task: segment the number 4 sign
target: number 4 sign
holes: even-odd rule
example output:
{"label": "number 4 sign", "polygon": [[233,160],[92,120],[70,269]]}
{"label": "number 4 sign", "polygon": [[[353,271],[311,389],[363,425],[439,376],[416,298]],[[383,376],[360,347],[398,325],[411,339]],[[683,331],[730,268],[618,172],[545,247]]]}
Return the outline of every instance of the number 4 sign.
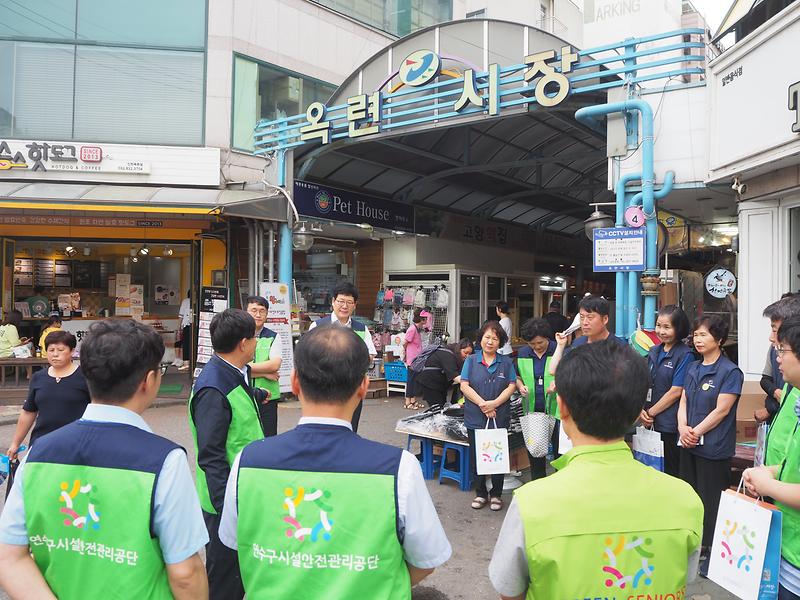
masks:
{"label": "number 4 sign", "polygon": [[645,217],[642,208],[639,206],[632,206],[625,209],[624,218],[626,224],[631,227],[641,227],[645,225]]}

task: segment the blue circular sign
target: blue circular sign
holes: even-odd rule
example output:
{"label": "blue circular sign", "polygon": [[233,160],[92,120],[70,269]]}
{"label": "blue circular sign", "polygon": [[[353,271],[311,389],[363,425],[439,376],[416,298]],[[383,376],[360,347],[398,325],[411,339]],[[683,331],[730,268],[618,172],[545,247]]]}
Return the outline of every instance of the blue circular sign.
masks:
{"label": "blue circular sign", "polygon": [[438,74],[441,64],[440,57],[432,51],[428,50],[418,50],[408,55],[402,62],[399,69],[399,77],[404,84],[411,86],[419,86],[428,82]]}

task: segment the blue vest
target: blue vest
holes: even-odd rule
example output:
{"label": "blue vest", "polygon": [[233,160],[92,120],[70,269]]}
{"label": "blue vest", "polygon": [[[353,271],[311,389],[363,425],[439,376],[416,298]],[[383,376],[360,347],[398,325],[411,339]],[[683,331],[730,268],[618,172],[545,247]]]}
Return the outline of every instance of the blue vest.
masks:
{"label": "blue vest", "polygon": [[[31,448],[26,464],[45,463],[68,465],[82,465],[87,467],[117,469],[124,471],[136,471],[154,474],[153,493],[158,482],[158,478],[167,455],[174,450],[181,447],[173,442],[157,435],[127,424],[78,420],[38,439],[36,446]],[[150,536],[155,537],[153,530],[153,508],[151,500],[150,513]],[[52,493],[52,490],[42,490],[42,493]]]}
{"label": "blue vest", "polygon": [[[712,369],[700,380],[698,376],[702,361],[698,360],[689,365],[684,384],[684,389],[687,399],[687,424],[693,427],[699,424],[716,407],[721,384],[732,371],[739,371],[739,367],[722,354],[712,367]],[[704,435],[704,445],[689,449],[693,454],[708,459],[719,460],[733,457],[735,453],[736,433],[736,413],[738,402],[738,397],[728,414],[714,429]]]}
{"label": "blue vest", "polygon": [[[255,468],[302,472],[315,472],[393,475],[395,487],[395,512],[397,516],[397,476],[402,455],[402,449],[362,438],[351,430],[343,426],[323,424],[301,424],[294,429],[274,437],[266,438],[249,444],[242,452],[238,468]],[[400,542],[399,522],[395,524]]]}
{"label": "blue vest", "polygon": [[[514,365],[509,357],[498,354],[496,356],[497,367],[494,373],[490,373],[488,368],[482,363],[482,354],[479,352],[467,357],[467,361],[471,361],[469,372],[469,384],[484,400],[491,401],[495,399],[507,388],[511,381],[508,376]],[[470,429],[481,429],[486,427],[487,419],[478,406],[469,400],[465,400],[464,407],[465,426]],[[507,428],[510,424],[510,400],[498,407],[495,420],[491,423],[490,428],[496,423],[498,428]]]}
{"label": "blue vest", "polygon": [[[659,354],[663,345],[654,346],[650,349],[648,355],[648,362],[652,379],[652,385],[651,402],[644,407],[649,408],[656,404],[673,385],[673,378],[676,369],[691,351],[685,344],[678,342],[659,360]],[[670,433],[677,433],[677,415],[680,402],[680,398],[667,409],[656,416],[654,422],[654,429],[659,432]]]}
{"label": "blue vest", "polygon": [[771,346],[769,351],[769,355],[774,383],[777,388],[782,390],[784,386],[785,382],[777,361],[777,353],[775,347]]}

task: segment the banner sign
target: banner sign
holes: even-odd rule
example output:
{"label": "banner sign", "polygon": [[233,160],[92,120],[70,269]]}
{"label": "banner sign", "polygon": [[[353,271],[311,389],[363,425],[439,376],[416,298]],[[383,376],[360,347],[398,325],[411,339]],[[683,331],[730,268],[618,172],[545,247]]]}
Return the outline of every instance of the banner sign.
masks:
{"label": "banner sign", "polygon": [[279,373],[280,389],[282,393],[291,391],[291,375],[293,368],[293,345],[291,321],[291,308],[289,286],[283,283],[271,283],[261,282],[259,289],[260,295],[268,300],[269,304],[268,314],[265,326],[277,333],[281,342],[281,367]]}
{"label": "banner sign", "polygon": [[598,228],[593,231],[593,272],[644,271],[645,267],[645,228]]}
{"label": "banner sign", "polygon": [[297,179],[294,183],[294,201],[299,213],[304,216],[358,224],[365,223],[379,228],[409,232],[414,232],[414,210],[412,206],[335,188],[327,187]]}

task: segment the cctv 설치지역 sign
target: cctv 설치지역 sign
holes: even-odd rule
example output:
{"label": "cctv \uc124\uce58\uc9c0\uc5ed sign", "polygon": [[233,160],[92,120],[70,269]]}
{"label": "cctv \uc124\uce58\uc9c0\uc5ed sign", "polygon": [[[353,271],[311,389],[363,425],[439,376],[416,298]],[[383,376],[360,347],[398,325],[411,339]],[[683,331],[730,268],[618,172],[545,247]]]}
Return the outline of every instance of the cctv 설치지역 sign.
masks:
{"label": "cctv \uc124\uce58\uc9c0\uc5ed sign", "polygon": [[598,228],[593,231],[593,272],[644,271],[645,267],[645,228]]}

